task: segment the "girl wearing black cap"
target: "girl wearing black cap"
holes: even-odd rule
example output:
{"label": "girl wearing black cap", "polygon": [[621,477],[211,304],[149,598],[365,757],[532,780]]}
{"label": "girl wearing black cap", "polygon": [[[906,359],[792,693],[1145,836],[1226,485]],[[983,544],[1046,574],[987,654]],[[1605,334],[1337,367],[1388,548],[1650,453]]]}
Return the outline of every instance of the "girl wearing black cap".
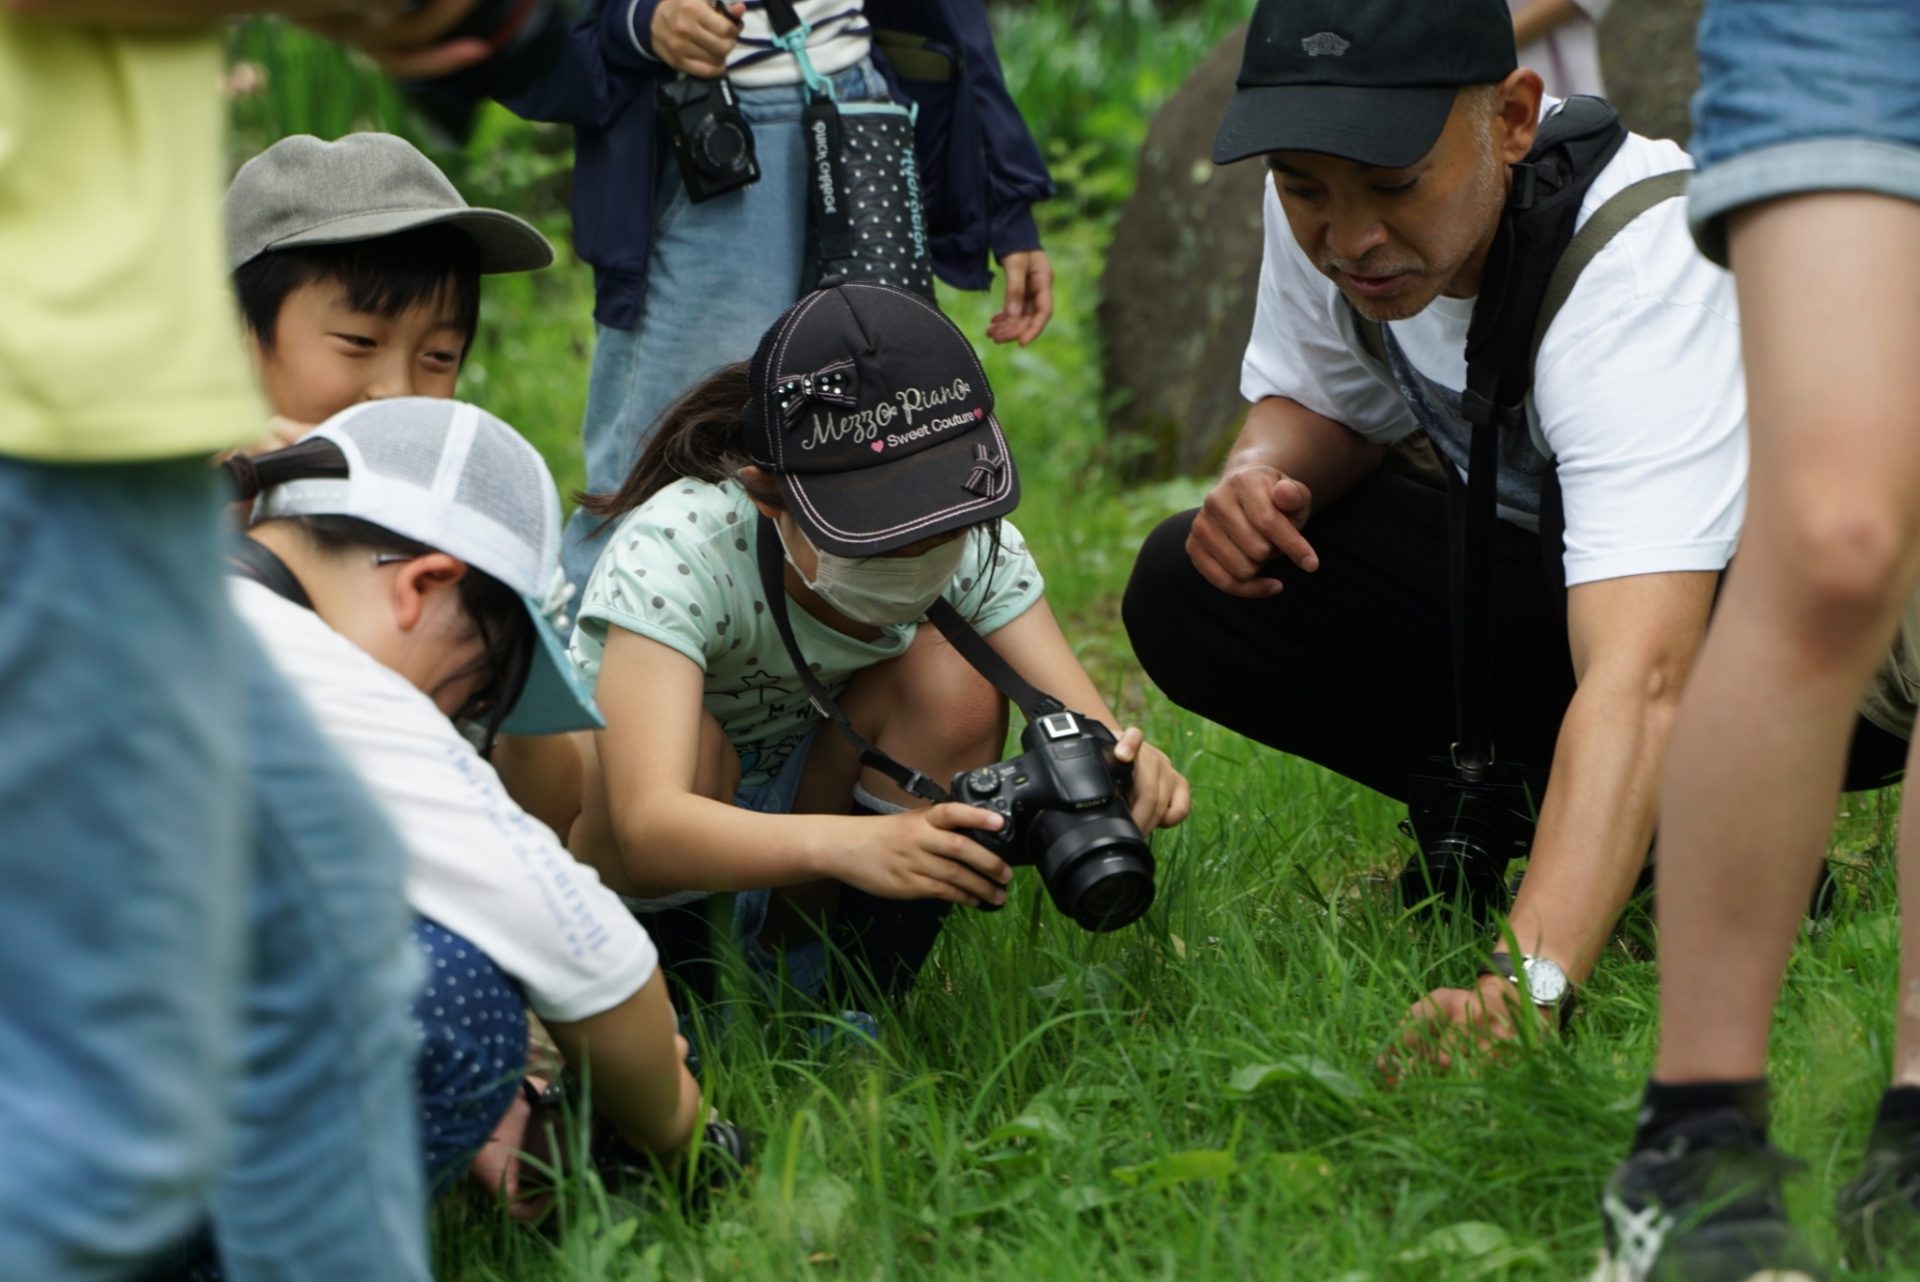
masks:
{"label": "girl wearing black cap", "polygon": [[[926,806],[870,768],[842,735],[826,731],[779,634],[770,604],[787,606],[799,652],[856,729],[888,755],[936,780],[1000,760],[1008,726],[1005,701],[923,617],[943,597],[1028,681],[1117,731],[1118,722],[1078,663],[1042,597],[1042,579],[1018,532],[1000,519],[1018,503],[1018,479],[978,360],[963,335],[928,302],[882,285],[841,285],[803,298],[766,333],[751,364],[722,368],[673,406],[621,490],[589,501],[616,529],[587,587],[572,651],[608,719],[599,757],[605,787],[593,789],[573,844],[618,889],[654,900],[650,929],[671,958],[676,932],[665,909],[715,891],[740,891],[734,926],[759,962],[785,943],[788,980],[811,995],[834,980],[806,918],[827,917],[835,956],[863,950],[880,993],[891,996],[910,984],[950,904],[1002,905],[1011,868],[968,834],[1003,826],[995,813],[952,802]],[[1188,786],[1163,755],[1131,728],[1119,736],[1114,756],[1133,765],[1132,818],[1144,833],[1180,822],[1189,810]],[[762,520],[778,531],[785,602],[768,602],[755,549]],[[711,983],[703,968],[681,968],[697,990]]]}

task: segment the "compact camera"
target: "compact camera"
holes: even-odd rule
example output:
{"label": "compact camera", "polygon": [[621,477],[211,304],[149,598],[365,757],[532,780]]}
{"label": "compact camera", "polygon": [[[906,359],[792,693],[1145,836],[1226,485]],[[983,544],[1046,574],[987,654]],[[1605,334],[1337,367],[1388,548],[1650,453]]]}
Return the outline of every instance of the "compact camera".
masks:
{"label": "compact camera", "polygon": [[681,76],[660,83],[655,99],[690,200],[699,203],[757,181],[760,177],[750,125],[742,114],[732,86],[725,76],[712,80]]}
{"label": "compact camera", "polygon": [[1065,711],[1037,718],[1021,733],[1021,756],[956,775],[950,789],[956,801],[998,812],[1007,822],[997,833],[971,829],[969,835],[1014,865],[1035,865],[1057,908],[1090,932],[1112,931],[1130,924],[1144,913],[1153,900],[1155,864],[1146,841],[1132,819],[1124,798],[1131,782],[1131,767],[1112,758],[1116,739],[1104,725]]}
{"label": "compact camera", "polygon": [[1513,858],[1526,856],[1531,847],[1542,781],[1537,770],[1515,763],[1495,762],[1473,771],[1462,771],[1449,756],[1430,757],[1409,777],[1409,816],[1404,826],[1419,847],[1399,878],[1403,901],[1410,907],[1434,904],[1463,907],[1478,921],[1485,921],[1491,912],[1504,909],[1510,898],[1506,871]]}

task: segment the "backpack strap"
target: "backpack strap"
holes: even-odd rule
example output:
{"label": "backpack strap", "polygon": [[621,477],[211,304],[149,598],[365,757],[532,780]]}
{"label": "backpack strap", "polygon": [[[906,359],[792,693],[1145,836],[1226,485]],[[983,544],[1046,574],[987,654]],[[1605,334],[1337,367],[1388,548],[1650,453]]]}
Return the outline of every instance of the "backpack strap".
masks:
{"label": "backpack strap", "polygon": [[1529,356],[1529,367],[1536,363],[1546,332],[1570,296],[1581,275],[1597,255],[1634,220],[1658,204],[1684,194],[1691,170],[1675,170],[1644,178],[1619,191],[1600,206],[1567,245],[1555,265],[1537,315]]}

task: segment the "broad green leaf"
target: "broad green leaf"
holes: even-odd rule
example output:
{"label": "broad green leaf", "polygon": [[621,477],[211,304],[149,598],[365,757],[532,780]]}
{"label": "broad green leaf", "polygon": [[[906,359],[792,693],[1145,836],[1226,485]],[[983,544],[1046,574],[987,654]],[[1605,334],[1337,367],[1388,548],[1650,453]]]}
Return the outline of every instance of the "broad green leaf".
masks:
{"label": "broad green leaf", "polygon": [[1353,1101],[1364,1096],[1365,1090],[1353,1077],[1325,1060],[1309,1055],[1291,1055],[1272,1062],[1243,1066],[1230,1076],[1226,1091],[1230,1096],[1249,1097],[1278,1085],[1311,1081],[1342,1100]]}
{"label": "broad green leaf", "polygon": [[1230,1177],[1237,1168],[1237,1160],[1230,1150],[1196,1150],[1178,1152],[1146,1163],[1116,1168],[1111,1172],[1114,1178],[1129,1186],[1155,1189],[1199,1181],[1221,1182]]}

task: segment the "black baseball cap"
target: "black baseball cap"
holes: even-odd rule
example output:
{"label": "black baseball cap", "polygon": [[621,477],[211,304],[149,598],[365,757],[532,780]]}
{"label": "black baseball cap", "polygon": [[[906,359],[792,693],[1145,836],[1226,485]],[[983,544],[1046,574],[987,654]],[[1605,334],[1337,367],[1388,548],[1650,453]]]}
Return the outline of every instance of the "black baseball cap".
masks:
{"label": "black baseball cap", "polygon": [[1382,169],[1414,164],[1435,146],[1460,87],[1501,81],[1518,66],[1511,14],[1505,0],[1259,0],[1249,27],[1241,71],[1214,144],[1213,159],[1219,165],[1274,151],[1293,150],[1330,154]]}
{"label": "black baseball cap", "polygon": [[763,337],[750,366],[750,395],[744,418],[746,449],[756,464],[776,476],[789,509],[808,540],[819,549],[843,556],[873,556],[1012,512],[1019,498],[1017,473],[993,407],[992,392],[974,349],[957,327],[929,301],[901,289],[870,283],[846,283],[818,290],[792,306]]}

